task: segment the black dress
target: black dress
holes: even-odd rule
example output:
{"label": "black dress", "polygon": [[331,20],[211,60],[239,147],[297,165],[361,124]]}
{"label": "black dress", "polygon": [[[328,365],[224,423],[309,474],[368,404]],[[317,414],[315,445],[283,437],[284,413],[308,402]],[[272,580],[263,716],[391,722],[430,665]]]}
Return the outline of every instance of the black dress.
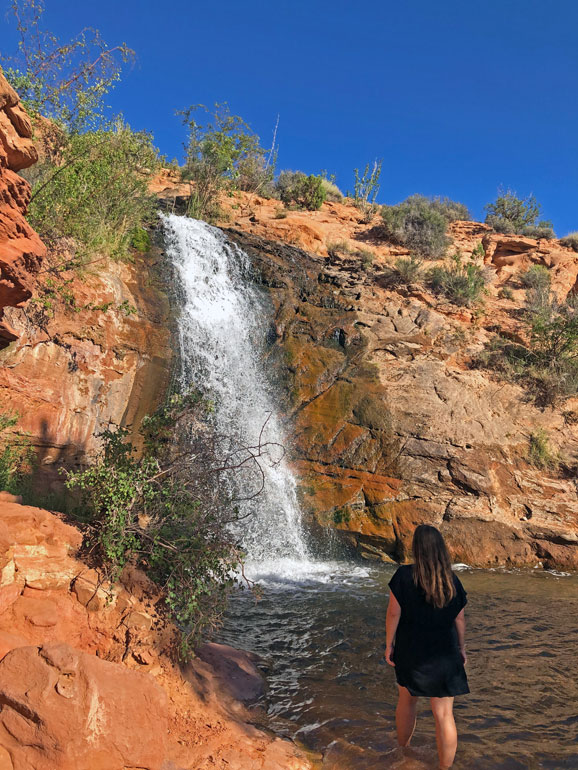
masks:
{"label": "black dress", "polygon": [[389,583],[390,588],[401,607],[401,615],[395,638],[393,657],[397,682],[415,696],[446,697],[469,693],[467,678],[459,649],[455,619],[467,602],[466,592],[457,576],[453,574],[456,594],[446,607],[440,609],[427,602],[423,591],[414,585],[411,564],[399,567]]}

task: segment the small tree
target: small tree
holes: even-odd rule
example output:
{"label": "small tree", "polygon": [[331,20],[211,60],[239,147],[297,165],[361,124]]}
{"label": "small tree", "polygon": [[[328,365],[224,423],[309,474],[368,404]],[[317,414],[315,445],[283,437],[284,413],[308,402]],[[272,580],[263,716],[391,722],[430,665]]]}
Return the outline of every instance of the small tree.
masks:
{"label": "small tree", "polygon": [[542,208],[533,195],[523,199],[518,197],[515,191],[500,189],[496,201],[485,206],[487,213],[485,222],[498,232],[503,233],[511,233],[525,235],[529,237],[540,237],[553,238],[554,234],[551,222],[546,220],[538,220]]}
{"label": "small tree", "polygon": [[380,188],[379,181],[381,174],[383,159],[375,159],[373,164],[367,163],[362,175],[357,167],[354,171],[355,180],[354,185],[354,204],[364,215],[364,219],[369,222],[378,209],[375,203],[376,198]]}
{"label": "small tree", "polygon": [[258,440],[256,445],[239,447],[232,438],[214,435],[206,422],[212,404],[195,391],[183,396],[174,396],[153,416],[145,420],[141,430],[145,449],[138,455],[126,429],[104,432],[102,452],[93,465],[82,471],[67,473],[67,487],[80,489],[88,519],[87,538],[92,551],[114,580],[128,561],[136,562],[165,592],[168,609],[182,632],[182,654],[189,655],[202,636],[219,625],[230,591],[237,583],[243,555],[229,524],[241,519],[237,500],[229,496],[224,478],[238,473],[244,484],[254,484],[246,490],[245,499],[251,499],[261,492],[264,477],[260,465],[272,446]]}
{"label": "small tree", "polygon": [[[266,160],[267,152],[260,147],[259,137],[253,133],[247,123],[239,115],[231,115],[227,103],[215,104],[214,112],[210,112],[204,105],[194,105],[179,112],[188,131],[188,138],[185,146],[186,156],[182,173],[183,179],[191,183],[191,192],[188,210],[189,215],[196,218],[215,218],[219,212],[219,193],[224,190],[238,189],[240,180],[242,185],[253,185],[257,176],[265,184],[270,178]],[[208,120],[204,123],[198,122],[198,115],[208,115]]]}
{"label": "small tree", "polygon": [[63,43],[53,34],[41,27],[44,8],[44,0],[11,0],[11,10],[16,20],[19,37],[18,51],[16,55],[2,59],[6,67],[6,76],[18,92],[26,107],[33,115],[41,114],[62,124],[68,131],[77,132],[102,126],[104,122],[106,95],[120,78],[121,66],[134,57],[134,52],[124,43],[111,47],[103,40],[98,30],[85,28],[69,42]]}

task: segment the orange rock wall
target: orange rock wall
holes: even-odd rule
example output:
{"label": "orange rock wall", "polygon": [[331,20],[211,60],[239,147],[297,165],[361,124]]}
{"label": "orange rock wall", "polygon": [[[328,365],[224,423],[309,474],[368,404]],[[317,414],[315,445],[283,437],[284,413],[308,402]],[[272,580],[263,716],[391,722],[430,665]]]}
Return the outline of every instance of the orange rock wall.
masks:
{"label": "orange rock wall", "polygon": [[32,130],[30,120],[20,105],[18,96],[8,83],[0,71],[0,347],[4,347],[17,336],[5,318],[5,308],[19,306],[32,295],[33,287],[32,274],[36,273],[45,254],[45,247],[24,218],[30,197],[30,185],[16,173],[32,165],[38,158],[31,138]]}
{"label": "orange rock wall", "polygon": [[258,672],[248,656],[223,646],[211,645],[186,667],[175,664],[176,631],[164,618],[162,596],[140,571],[127,568],[118,584],[110,585],[97,571],[90,569],[75,556],[83,538],[78,531],[51,513],[17,504],[4,494],[0,496],[0,767],[4,770],[168,770],[310,770],[310,764],[292,744],[269,736],[247,723],[252,717],[241,701],[263,694]]}

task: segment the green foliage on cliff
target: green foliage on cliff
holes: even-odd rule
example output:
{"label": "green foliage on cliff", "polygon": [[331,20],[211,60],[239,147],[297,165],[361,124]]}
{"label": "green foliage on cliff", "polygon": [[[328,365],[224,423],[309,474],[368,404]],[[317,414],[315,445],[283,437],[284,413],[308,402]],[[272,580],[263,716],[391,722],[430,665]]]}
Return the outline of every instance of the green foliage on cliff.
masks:
{"label": "green foliage on cliff", "polygon": [[17,413],[0,411],[0,491],[7,491],[18,495],[22,490],[22,486],[32,469],[35,456],[30,440],[27,436],[13,430],[19,422],[19,417]]}
{"label": "green foliage on cliff", "polygon": [[81,263],[96,255],[106,255],[120,259],[129,257],[135,234],[152,221],[155,209],[154,201],[148,190],[148,178],[158,165],[157,152],[148,133],[132,131],[126,124],[118,122],[113,128],[70,135],[66,138],[56,161],[45,161],[33,172],[33,193],[29,214],[31,223],[48,243],[53,245],[66,238],[73,238]]}
{"label": "green foliage on cliff", "polygon": [[307,175],[300,171],[294,171],[285,170],[280,173],[276,183],[276,191],[284,205],[293,205],[300,209],[311,210],[318,210],[325,200],[327,192],[326,180],[317,175]]}
{"label": "green foliage on cliff", "polygon": [[485,288],[486,281],[483,270],[480,266],[472,263],[464,263],[460,254],[456,253],[451,258],[446,265],[433,267],[429,272],[427,278],[429,285],[434,292],[443,294],[453,303],[457,305],[471,307],[479,301]]}
{"label": "green foliage on cliff", "polygon": [[502,338],[495,339],[486,349],[479,360],[481,364],[499,371],[505,378],[520,384],[530,392],[539,406],[553,405],[578,393],[578,298],[573,293],[561,302],[549,289],[549,275],[547,283],[541,271],[534,271],[530,286],[526,293],[526,306],[522,320],[525,327],[526,343],[512,342]]}
{"label": "green foliage on cliff", "polygon": [[528,441],[528,450],[527,459],[530,464],[539,469],[544,470],[555,471],[560,466],[560,458],[558,453],[552,448],[549,437],[546,431],[540,428],[530,434]]}
{"label": "green foliage on cliff", "polygon": [[470,219],[469,211],[464,205],[445,198],[430,198],[420,195],[413,195],[397,205],[382,207],[383,229],[386,237],[410,249],[417,254],[426,258],[439,258],[445,255],[447,249],[451,242],[446,233],[449,222],[461,219]]}
{"label": "green foliage on cliff", "polygon": [[240,116],[231,114],[227,103],[216,104],[212,113],[203,105],[193,105],[179,112],[188,132],[185,163],[182,172],[183,180],[190,182],[191,188],[188,215],[200,219],[213,219],[219,215],[219,194],[226,190],[243,189],[257,193],[269,193],[274,173],[274,150],[263,150],[258,137]]}
{"label": "green foliage on cliff", "polygon": [[236,572],[241,564],[241,554],[227,525],[235,516],[234,506],[226,499],[216,499],[207,490],[217,467],[207,449],[211,441],[204,428],[211,405],[196,392],[183,396],[174,396],[153,416],[145,420],[141,431],[144,449],[137,453],[126,429],[104,432],[102,452],[94,464],[82,471],[67,473],[67,487],[80,490],[88,524],[86,532],[89,547],[114,579],[128,561],[138,565],[164,590],[169,613],[182,631],[182,652],[185,656],[192,652],[196,643],[219,624],[230,591],[237,583]]}
{"label": "green foliage on cliff", "polygon": [[578,231],[576,232],[572,232],[565,236],[564,238],[560,239],[560,243],[568,248],[570,248],[577,252],[578,252]]}
{"label": "green foliage on cliff", "polygon": [[554,238],[554,232],[550,221],[538,219],[542,208],[533,195],[523,199],[518,197],[515,191],[499,189],[497,200],[492,203],[487,204],[485,208],[487,212],[485,222],[493,228],[496,232],[510,234],[518,234],[535,238]]}

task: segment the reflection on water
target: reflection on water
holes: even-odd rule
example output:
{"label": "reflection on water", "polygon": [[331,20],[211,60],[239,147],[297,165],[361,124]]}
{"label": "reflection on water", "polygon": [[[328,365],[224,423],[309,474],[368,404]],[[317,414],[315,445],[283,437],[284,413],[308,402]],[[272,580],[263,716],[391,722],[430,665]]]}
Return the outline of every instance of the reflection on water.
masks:
{"label": "reflection on water", "polygon": [[[268,712],[272,728],[325,755],[324,767],[334,770],[366,770],[384,768],[419,770],[437,767],[433,723],[427,700],[423,698],[412,748],[404,753],[395,747],[394,718],[396,694],[394,675],[383,659],[387,582],[393,570],[340,567],[333,574],[299,583],[265,581],[263,598],[258,604],[243,594],[235,599],[222,634],[223,641],[261,654],[269,664]],[[457,698],[455,711],[460,738],[456,770],[576,770],[578,766],[578,576],[557,576],[540,571],[512,572],[465,570],[459,574],[470,597],[467,611],[470,695]]]}

